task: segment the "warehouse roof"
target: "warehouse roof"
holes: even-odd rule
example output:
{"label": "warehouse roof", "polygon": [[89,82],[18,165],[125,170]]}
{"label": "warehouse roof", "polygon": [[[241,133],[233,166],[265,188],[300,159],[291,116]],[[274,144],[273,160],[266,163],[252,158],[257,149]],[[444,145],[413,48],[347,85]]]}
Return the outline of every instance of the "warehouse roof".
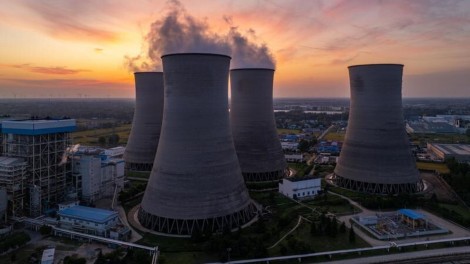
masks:
{"label": "warehouse roof", "polygon": [[59,211],[59,215],[62,216],[70,217],[88,221],[103,223],[117,216],[117,212],[103,209],[90,207],[80,206],[74,206]]}

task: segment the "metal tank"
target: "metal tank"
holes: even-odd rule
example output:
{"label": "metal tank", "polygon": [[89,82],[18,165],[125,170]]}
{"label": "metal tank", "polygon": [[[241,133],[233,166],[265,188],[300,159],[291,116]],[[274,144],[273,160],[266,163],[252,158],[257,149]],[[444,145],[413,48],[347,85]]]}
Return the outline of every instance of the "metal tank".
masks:
{"label": "metal tank", "polygon": [[252,68],[246,68],[244,69],[234,69],[230,71],[231,94],[230,115],[230,122],[236,150],[243,176],[247,182],[270,181],[276,180],[284,177],[287,167],[284,154],[277,133],[273,109],[273,83],[274,69]]}
{"label": "metal tank", "polygon": [[163,76],[163,72],[134,72],[135,79],[136,95],[136,101],[132,127],[131,131],[125,151],[124,156],[127,171],[151,171],[156,152],[158,145],[162,123],[163,109],[164,99]]}
{"label": "metal tank", "polygon": [[165,85],[165,101],[162,130],[159,145],[154,164],[138,215],[140,223],[147,228],[163,233],[183,235],[191,235],[195,230],[212,232],[235,229],[247,223],[257,215],[257,209],[250,198],[246,189],[238,162],[230,129],[228,107],[228,78],[230,57],[217,54],[183,53],[162,56]]}
{"label": "metal tank", "polygon": [[420,191],[423,187],[410,146],[409,140],[406,133],[402,107],[402,81],[403,65],[397,64],[371,64],[350,66],[349,71],[351,93],[350,110],[347,131],[339,159],[334,172],[333,180],[338,186],[362,192],[381,194],[414,193]]}

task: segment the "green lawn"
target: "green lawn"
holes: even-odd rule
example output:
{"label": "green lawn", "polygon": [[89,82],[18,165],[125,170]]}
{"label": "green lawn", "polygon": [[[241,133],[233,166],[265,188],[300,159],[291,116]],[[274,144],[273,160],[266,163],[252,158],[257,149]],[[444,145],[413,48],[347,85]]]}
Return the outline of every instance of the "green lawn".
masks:
{"label": "green lawn", "polygon": [[430,170],[437,171],[442,174],[447,174],[451,172],[445,163],[439,163],[421,162],[416,162],[417,168],[420,170]]}
{"label": "green lawn", "polygon": [[302,133],[302,131],[297,129],[282,129],[278,128],[277,130],[278,134],[298,134]]}
{"label": "green lawn", "polygon": [[337,141],[344,141],[345,133],[343,132],[330,132],[324,136],[325,141],[326,140]]}
{"label": "green lawn", "polygon": [[[242,256],[236,253],[236,249],[239,245],[237,241],[244,241],[243,243],[258,241],[262,247],[266,248],[272,245],[296,225],[299,215],[315,221],[319,220],[319,214],[312,212],[312,209],[297,203],[276,192],[253,192],[249,195],[259,203],[262,204],[272,212],[272,215],[263,221],[263,231],[260,231],[260,226],[258,222],[244,229],[237,235],[233,234],[226,236],[215,235],[205,242],[197,243],[190,239],[184,238],[177,238],[158,236],[151,234],[143,234],[143,238],[138,243],[152,246],[159,245],[165,263],[198,263],[215,261],[219,261],[222,257],[226,256],[225,248],[221,251],[213,251],[214,241],[216,246],[221,243],[227,247],[233,247],[231,259],[240,259],[253,258],[253,255],[246,255]],[[333,250],[366,246],[368,245],[357,237],[356,244],[349,244],[345,234],[340,234],[336,237],[322,236],[311,236],[309,232],[310,224],[307,223],[300,226],[298,231],[295,231],[294,236],[302,243],[309,245],[309,249],[316,252],[328,250]],[[308,206],[314,207],[319,211],[327,211],[339,213],[343,213],[352,212],[351,206],[340,197],[329,195],[327,200],[316,200],[304,201]],[[279,246],[267,251],[268,256],[280,256]],[[124,205],[127,211],[134,205],[138,203],[137,199],[130,205]],[[238,238],[233,238],[236,236],[241,236]]]}
{"label": "green lawn", "polygon": [[126,125],[121,125],[114,128],[109,128],[95,129],[76,132],[72,133],[72,136],[74,144],[91,145],[98,145],[98,138],[102,136],[106,137],[114,134],[118,134],[120,138],[119,143],[123,144],[127,143],[131,128],[131,124],[124,124]]}

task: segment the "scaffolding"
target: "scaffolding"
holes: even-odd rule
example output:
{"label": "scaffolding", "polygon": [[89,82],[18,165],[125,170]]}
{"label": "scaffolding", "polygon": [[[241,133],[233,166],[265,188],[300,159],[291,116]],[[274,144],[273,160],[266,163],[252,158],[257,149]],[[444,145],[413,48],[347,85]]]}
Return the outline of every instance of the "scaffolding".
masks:
{"label": "scaffolding", "polygon": [[32,135],[18,134],[11,133],[3,135],[3,155],[13,157],[21,157],[28,163],[28,178],[27,182],[30,189],[29,202],[26,208],[31,216],[37,216],[51,208],[64,200],[67,183],[66,176],[71,173],[71,167],[67,165],[67,157],[66,149],[71,143],[70,132],[55,132],[51,133],[40,134],[32,133]]}
{"label": "scaffolding", "polygon": [[3,155],[0,159],[0,187],[6,190],[7,197],[8,201],[8,215],[15,216],[23,216],[26,193],[27,167],[27,162],[23,161],[25,159],[5,157]]}

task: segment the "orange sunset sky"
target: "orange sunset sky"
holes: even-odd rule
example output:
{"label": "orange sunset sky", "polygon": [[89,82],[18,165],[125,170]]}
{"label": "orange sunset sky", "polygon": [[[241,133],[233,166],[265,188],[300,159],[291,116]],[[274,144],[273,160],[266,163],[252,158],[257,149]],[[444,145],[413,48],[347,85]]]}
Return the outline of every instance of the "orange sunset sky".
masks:
{"label": "orange sunset sky", "polygon": [[[422,0],[350,0],[338,1],[302,0],[296,1],[278,0],[221,0],[215,1],[200,0],[196,1],[180,1],[189,15],[206,22],[211,31],[223,34],[234,26],[242,33],[250,32],[252,41],[267,45],[276,61],[274,97],[349,97],[349,90],[347,66],[355,64],[376,63],[401,63],[405,65],[403,92],[404,97],[470,97],[470,1]],[[125,66],[125,56],[135,56],[146,53],[144,38],[149,31],[151,23],[165,15],[167,8],[167,1],[138,0],[134,1],[114,0],[64,0],[58,1],[16,0],[3,2],[0,6],[0,98],[25,97],[134,97],[133,74]]]}

